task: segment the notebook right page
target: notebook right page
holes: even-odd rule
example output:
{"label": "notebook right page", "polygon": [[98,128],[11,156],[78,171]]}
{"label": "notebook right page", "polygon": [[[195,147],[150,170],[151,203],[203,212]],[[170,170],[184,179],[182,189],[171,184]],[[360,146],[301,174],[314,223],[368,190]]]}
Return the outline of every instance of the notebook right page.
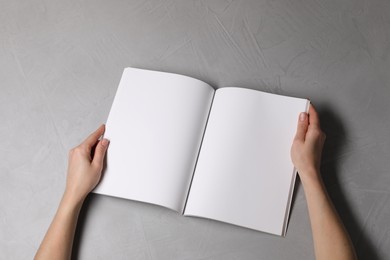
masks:
{"label": "notebook right page", "polygon": [[246,89],[238,88],[222,88],[217,90],[214,99],[190,191],[185,211],[185,215],[204,217],[278,235],[284,235],[296,173],[290,158],[290,149],[295,134],[299,113],[307,110],[309,102],[305,99],[293,98]]}

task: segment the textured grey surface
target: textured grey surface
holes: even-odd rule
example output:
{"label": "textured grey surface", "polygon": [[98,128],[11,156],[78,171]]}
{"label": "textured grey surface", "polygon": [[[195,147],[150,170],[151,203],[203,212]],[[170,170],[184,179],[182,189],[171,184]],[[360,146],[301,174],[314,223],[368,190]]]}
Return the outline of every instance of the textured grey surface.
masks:
{"label": "textured grey surface", "polygon": [[[64,188],[67,163],[67,152],[106,119],[124,66],[130,66],[174,72],[196,77],[217,87],[238,86],[309,98],[319,110],[325,131],[328,137],[323,160],[323,173],[328,189],[362,259],[390,259],[390,228],[390,2],[385,0],[303,1],[221,1],[150,1],[0,0],[0,259],[31,259],[40,243],[54,214]],[[286,239],[212,221],[182,217],[169,210],[140,203],[91,194],[83,209],[73,255],[79,259],[313,259],[313,245],[303,189],[298,183]]]}

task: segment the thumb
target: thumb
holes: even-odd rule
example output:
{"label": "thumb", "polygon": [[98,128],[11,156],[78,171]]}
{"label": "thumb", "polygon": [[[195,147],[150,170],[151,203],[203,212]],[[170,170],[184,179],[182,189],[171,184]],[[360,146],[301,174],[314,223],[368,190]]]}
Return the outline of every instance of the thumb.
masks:
{"label": "thumb", "polygon": [[297,140],[304,141],[305,139],[306,133],[308,129],[308,122],[309,124],[308,118],[308,114],[304,112],[300,113],[298,122],[297,131],[295,136],[295,140]]}
{"label": "thumb", "polygon": [[99,141],[95,149],[94,157],[91,163],[98,167],[103,167],[103,163],[106,152],[109,144],[109,140],[104,138],[103,139]]}

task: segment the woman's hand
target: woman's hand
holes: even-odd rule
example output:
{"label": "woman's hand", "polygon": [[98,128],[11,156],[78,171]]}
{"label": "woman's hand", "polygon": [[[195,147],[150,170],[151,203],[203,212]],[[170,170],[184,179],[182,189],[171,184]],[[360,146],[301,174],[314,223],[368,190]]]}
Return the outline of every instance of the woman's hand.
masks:
{"label": "woman's hand", "polygon": [[66,185],[65,196],[69,197],[73,202],[78,203],[82,202],[88,194],[90,192],[94,189],[100,180],[103,167],[103,163],[106,151],[108,147],[109,141],[106,139],[98,140],[104,133],[106,126],[102,125],[83,142],[75,148],[71,149],[69,153],[67,181]]}
{"label": "woman's hand", "polygon": [[291,150],[291,155],[292,161],[295,166],[302,181],[305,181],[314,177],[318,177],[320,171],[320,167],[321,157],[323,147],[326,137],[322,131],[320,127],[320,123],[318,115],[316,111],[311,104],[309,108],[309,113],[301,113],[299,116],[298,125],[296,135],[293,142]]}

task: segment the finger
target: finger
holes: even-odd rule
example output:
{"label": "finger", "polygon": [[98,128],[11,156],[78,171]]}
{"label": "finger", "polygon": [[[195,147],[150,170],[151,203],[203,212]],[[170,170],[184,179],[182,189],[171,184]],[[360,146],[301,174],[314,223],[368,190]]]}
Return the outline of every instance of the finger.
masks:
{"label": "finger", "polygon": [[105,129],[105,125],[103,124],[94,132],[88,136],[82,144],[88,147],[88,149],[90,149],[97,143],[99,139],[104,133]]}
{"label": "finger", "polygon": [[309,111],[309,124],[311,125],[320,126],[320,124],[319,117],[317,112],[312,104],[310,104]]}
{"label": "finger", "polygon": [[93,158],[91,163],[100,168],[102,168],[105,155],[109,144],[109,140],[105,138],[102,138],[104,139],[100,140],[95,149],[95,153]]}
{"label": "finger", "polygon": [[304,141],[305,139],[306,133],[308,129],[308,125],[309,121],[308,118],[308,114],[304,112],[300,113],[297,127],[297,131],[295,136],[295,140],[299,140]]}

